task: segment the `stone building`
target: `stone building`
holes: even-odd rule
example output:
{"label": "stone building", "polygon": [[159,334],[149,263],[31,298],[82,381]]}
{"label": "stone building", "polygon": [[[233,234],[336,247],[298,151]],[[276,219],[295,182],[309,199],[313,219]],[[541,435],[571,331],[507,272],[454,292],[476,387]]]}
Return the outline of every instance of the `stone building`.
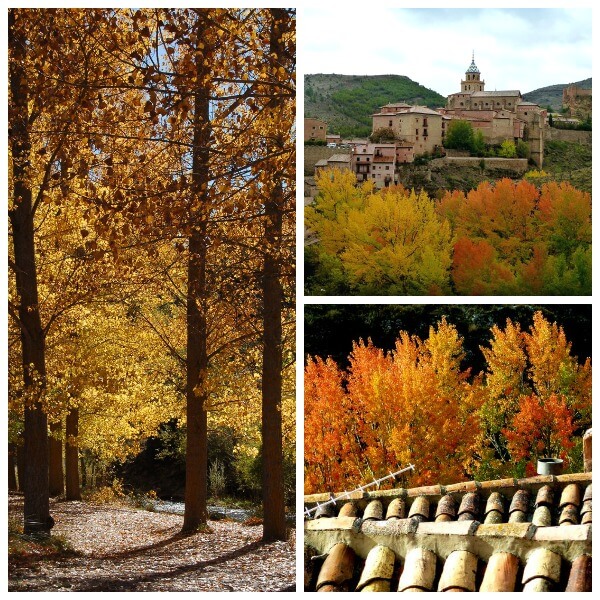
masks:
{"label": "stone building", "polygon": [[318,141],[326,142],[327,130],[327,124],[322,120],[314,118],[304,118],[304,142],[311,141],[311,142]]}
{"label": "stone building", "polygon": [[397,183],[396,165],[403,163],[411,163],[414,159],[414,147],[412,143],[408,142],[397,141],[392,143],[367,143],[357,144],[352,148],[351,163],[351,168],[359,182],[371,180],[378,189]]}
{"label": "stone building", "polygon": [[581,88],[574,84],[571,84],[563,89],[563,94],[562,103],[564,108],[568,109],[567,115],[571,117],[575,117],[582,120],[592,117],[592,89],[587,89]]}
{"label": "stone building", "polygon": [[438,112],[423,106],[413,106],[403,103],[393,103],[381,107],[380,112],[372,114],[373,131],[384,128],[393,130],[398,140],[412,145],[415,155],[434,152],[442,146],[442,115]]}
{"label": "stone building", "polygon": [[351,158],[350,154],[343,154],[335,154],[326,159],[322,159],[318,161],[315,165],[315,175],[321,171],[326,169],[330,169],[347,170],[351,168]]}
{"label": "stone building", "polygon": [[498,144],[507,139],[522,140],[528,143],[532,159],[541,167],[543,162],[544,136],[546,125],[547,112],[536,104],[524,101],[520,90],[505,90],[485,91],[485,83],[473,59],[465,74],[465,78],[461,82],[461,91],[448,96],[446,108],[441,111],[447,116],[471,122],[474,128],[481,131],[487,143]]}

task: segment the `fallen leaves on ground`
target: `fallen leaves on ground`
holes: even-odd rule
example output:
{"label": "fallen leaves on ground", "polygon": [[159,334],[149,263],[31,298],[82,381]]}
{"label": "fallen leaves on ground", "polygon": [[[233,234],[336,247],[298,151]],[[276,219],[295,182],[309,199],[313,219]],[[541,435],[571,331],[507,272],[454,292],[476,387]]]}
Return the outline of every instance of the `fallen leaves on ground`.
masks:
{"label": "fallen leaves on ground", "polygon": [[[232,521],[211,521],[207,530],[191,535],[180,534],[183,517],[179,515],[144,511],[109,505],[95,505],[84,502],[51,501],[51,512],[56,524],[51,534],[67,539],[77,556],[43,559],[33,556],[28,560],[9,561],[9,591],[290,591],[295,591],[295,531],[291,531],[289,540],[284,542],[262,543],[262,527],[251,527]],[[9,518],[21,519],[23,503],[22,496],[11,494],[9,498]]]}

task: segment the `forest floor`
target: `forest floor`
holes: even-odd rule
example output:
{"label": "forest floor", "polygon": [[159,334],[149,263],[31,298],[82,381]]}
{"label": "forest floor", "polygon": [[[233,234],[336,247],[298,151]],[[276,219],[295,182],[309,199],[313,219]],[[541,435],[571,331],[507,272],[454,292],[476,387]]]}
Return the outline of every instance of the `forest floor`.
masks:
{"label": "forest floor", "polygon": [[[9,552],[8,591],[276,591],[295,591],[295,531],[291,529],[289,541],[284,542],[262,543],[262,526],[251,526],[227,520],[209,522],[208,530],[190,535],[180,534],[183,517],[179,515],[152,512],[112,505],[97,505],[84,502],[51,501],[51,513],[56,523],[51,534],[67,543],[74,551],[69,555],[54,556],[29,550],[25,553]],[[9,524],[22,521],[23,499],[21,495],[9,494]]]}

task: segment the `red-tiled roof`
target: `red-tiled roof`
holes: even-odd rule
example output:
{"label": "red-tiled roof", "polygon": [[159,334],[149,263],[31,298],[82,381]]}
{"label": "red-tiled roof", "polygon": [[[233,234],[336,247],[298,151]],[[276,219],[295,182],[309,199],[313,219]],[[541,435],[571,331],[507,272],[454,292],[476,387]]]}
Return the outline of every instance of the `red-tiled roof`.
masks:
{"label": "red-tiled roof", "polygon": [[[356,493],[336,505],[323,506],[316,516],[305,523],[305,549],[307,586],[309,590],[340,591],[591,591],[591,473],[479,482],[469,482],[450,485]],[[328,494],[305,496],[305,504],[310,507],[328,500]]]}
{"label": "red-tiled roof", "polygon": [[516,96],[520,97],[521,95],[520,90],[498,90],[496,91],[477,91],[472,93],[470,97],[492,97],[497,96],[501,97],[512,96],[510,97]]}

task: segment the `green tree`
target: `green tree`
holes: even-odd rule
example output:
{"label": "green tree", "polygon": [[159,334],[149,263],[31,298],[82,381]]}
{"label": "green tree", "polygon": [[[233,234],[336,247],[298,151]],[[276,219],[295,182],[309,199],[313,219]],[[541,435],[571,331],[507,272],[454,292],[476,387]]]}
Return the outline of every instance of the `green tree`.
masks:
{"label": "green tree", "polygon": [[483,155],[485,151],[485,142],[482,130],[478,130],[474,132],[473,149],[472,147],[473,153],[479,156]]}
{"label": "green tree", "polygon": [[498,155],[503,158],[517,158],[517,152],[516,147],[514,141],[510,140],[504,140],[501,145]]}
{"label": "green tree", "polygon": [[526,142],[522,140],[518,140],[517,144],[516,145],[516,153],[518,158],[529,158],[530,154],[530,150],[529,146]]}
{"label": "green tree", "polygon": [[450,149],[463,150],[471,152],[475,147],[475,135],[473,127],[471,123],[464,120],[452,120],[449,124],[447,132],[444,141],[444,147]]}

